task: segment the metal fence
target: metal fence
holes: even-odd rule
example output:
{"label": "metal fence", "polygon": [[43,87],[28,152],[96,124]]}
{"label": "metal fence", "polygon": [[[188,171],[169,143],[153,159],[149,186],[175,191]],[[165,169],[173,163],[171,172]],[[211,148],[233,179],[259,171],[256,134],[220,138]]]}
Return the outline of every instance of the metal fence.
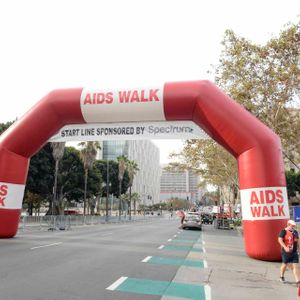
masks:
{"label": "metal fence", "polygon": [[119,217],[117,216],[110,216],[109,215],[107,219],[106,216],[90,215],[85,216],[81,215],[68,215],[46,216],[21,216],[19,226],[19,230],[29,230],[33,229],[38,230],[69,230],[73,227],[83,226],[90,225],[96,225],[110,223],[121,223],[128,222],[145,221],[150,220],[155,218],[159,218],[162,216],[154,215],[132,215],[130,220],[128,215]]}

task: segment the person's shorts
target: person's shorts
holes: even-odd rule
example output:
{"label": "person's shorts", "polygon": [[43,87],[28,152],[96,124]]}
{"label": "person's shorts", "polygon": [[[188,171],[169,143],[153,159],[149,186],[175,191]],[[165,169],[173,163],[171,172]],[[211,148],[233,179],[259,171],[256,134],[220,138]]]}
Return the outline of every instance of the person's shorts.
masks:
{"label": "person's shorts", "polygon": [[291,263],[299,263],[299,256],[297,252],[287,253],[283,251],[282,252],[282,261],[284,264]]}

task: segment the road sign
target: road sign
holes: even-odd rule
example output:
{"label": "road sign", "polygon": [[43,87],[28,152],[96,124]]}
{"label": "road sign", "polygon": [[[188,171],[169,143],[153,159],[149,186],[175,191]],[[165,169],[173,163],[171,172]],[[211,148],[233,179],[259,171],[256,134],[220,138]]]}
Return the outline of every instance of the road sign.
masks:
{"label": "road sign", "polygon": [[296,206],[295,208],[294,206],[294,218],[295,222],[300,222],[300,206]]}

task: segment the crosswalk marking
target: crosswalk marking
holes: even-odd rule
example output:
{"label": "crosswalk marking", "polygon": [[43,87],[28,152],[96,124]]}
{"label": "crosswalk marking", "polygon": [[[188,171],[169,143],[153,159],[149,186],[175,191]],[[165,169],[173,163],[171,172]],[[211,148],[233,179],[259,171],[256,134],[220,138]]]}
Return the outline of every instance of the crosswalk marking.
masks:
{"label": "crosswalk marking", "polygon": [[190,284],[185,283],[154,280],[134,278],[122,277],[113,284],[106,289],[122,292],[149,295],[154,295],[174,297],[188,299],[207,300],[211,300],[210,291],[210,287],[206,285]]}
{"label": "crosswalk marking", "polygon": [[128,277],[121,277],[111,285],[105,289],[109,290],[114,290],[120,286],[123,282],[127,280]]}
{"label": "crosswalk marking", "polygon": [[147,256],[146,258],[141,261],[143,262],[147,262],[153,257],[151,256]]}

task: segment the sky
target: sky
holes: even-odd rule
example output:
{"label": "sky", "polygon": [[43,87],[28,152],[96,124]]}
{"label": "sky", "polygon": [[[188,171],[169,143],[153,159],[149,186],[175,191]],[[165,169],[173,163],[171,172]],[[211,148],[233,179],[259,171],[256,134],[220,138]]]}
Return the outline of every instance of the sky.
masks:
{"label": "sky", "polygon": [[[254,0],[250,1],[228,0],[212,0],[208,1],[196,0],[102,0],[17,0],[0,2],[0,79],[1,95],[0,124],[20,117],[33,106],[36,102],[53,89],[75,87],[85,87],[102,88],[124,86],[129,88],[174,81],[182,81],[208,79],[213,80],[207,72],[212,66],[217,64],[222,47],[221,42],[226,29],[231,29],[237,34],[256,43],[263,44],[269,39],[277,36],[286,23],[296,21],[300,11],[300,0]],[[182,148],[182,140],[158,141],[161,152],[161,163],[168,162],[168,153]]]}

